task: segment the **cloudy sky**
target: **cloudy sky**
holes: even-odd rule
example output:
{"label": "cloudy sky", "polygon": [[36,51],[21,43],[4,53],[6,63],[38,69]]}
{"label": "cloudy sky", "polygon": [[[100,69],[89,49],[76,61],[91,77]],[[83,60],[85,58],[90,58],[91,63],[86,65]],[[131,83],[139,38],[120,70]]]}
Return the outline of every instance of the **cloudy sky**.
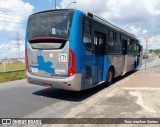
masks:
{"label": "cloudy sky", "polygon": [[[142,0],[138,1],[134,0],[76,0],[76,3],[69,4],[75,0],[57,0],[57,8],[66,8],[70,4],[69,8],[77,8],[82,10],[91,12],[106,19],[108,19],[114,22],[122,27],[127,30],[137,35],[141,40],[141,42],[144,46],[144,38],[150,38],[150,42],[148,44],[148,48],[156,49],[160,48],[160,0]],[[54,5],[54,0],[0,0],[0,38],[1,36],[0,43],[0,58],[18,57],[18,42],[20,45],[21,57],[25,56],[24,55],[24,41],[26,25],[27,19],[30,14],[41,11],[53,9]]]}

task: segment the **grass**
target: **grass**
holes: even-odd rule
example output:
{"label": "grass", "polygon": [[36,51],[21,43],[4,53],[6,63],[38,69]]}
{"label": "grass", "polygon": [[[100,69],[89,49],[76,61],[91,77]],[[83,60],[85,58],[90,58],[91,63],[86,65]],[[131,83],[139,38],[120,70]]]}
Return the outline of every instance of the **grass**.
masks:
{"label": "grass", "polygon": [[[0,83],[5,82],[17,80],[21,79],[26,78],[26,72],[24,71],[20,72],[16,72],[10,73],[0,73]],[[5,70],[6,72],[11,71],[21,70],[25,70],[25,63],[19,62],[15,63],[5,63]],[[3,72],[4,70],[4,65],[2,64],[0,64],[0,72]]]}
{"label": "grass", "polygon": [[[5,66],[6,70],[5,68],[6,73],[8,71],[23,70],[25,69],[25,63],[19,62],[15,63],[5,63],[6,68]],[[0,64],[0,72],[3,72],[4,70],[4,65],[2,64]]]}
{"label": "grass", "polygon": [[0,83],[10,81],[19,80],[25,78],[26,78],[26,72],[24,71],[20,72],[12,73],[4,73],[0,74]]}

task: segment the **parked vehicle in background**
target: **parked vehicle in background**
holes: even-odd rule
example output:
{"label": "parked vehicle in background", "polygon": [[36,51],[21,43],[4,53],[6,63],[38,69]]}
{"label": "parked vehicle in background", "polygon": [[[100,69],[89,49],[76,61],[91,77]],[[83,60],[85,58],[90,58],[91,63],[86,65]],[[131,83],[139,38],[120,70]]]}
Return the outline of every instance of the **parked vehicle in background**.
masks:
{"label": "parked vehicle in background", "polygon": [[143,57],[143,59],[148,59],[148,55],[146,54],[144,54]]}
{"label": "parked vehicle in background", "polygon": [[104,82],[108,82],[108,84],[111,84],[112,80],[116,77],[124,74],[140,67],[142,46],[136,36],[124,30],[120,27],[110,22],[90,13],[85,13],[79,10],[63,9],[59,10],[54,10],[41,12],[34,14],[29,17],[27,29],[26,34],[25,55],[26,63],[26,71],[28,82],[34,84],[63,89],[78,91],[91,88]]}

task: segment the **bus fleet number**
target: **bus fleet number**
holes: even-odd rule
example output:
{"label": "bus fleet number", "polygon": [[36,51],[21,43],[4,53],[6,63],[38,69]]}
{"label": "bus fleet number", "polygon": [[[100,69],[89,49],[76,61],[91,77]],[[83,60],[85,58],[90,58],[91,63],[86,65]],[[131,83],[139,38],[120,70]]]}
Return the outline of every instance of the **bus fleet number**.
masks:
{"label": "bus fleet number", "polygon": [[67,54],[63,53],[59,54],[59,62],[67,62]]}

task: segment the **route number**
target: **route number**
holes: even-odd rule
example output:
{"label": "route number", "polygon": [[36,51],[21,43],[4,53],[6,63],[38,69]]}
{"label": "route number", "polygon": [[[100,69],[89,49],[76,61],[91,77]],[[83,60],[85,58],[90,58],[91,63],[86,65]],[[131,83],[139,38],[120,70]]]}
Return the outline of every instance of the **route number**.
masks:
{"label": "route number", "polygon": [[67,54],[66,53],[63,53],[59,54],[59,62],[67,62]]}

